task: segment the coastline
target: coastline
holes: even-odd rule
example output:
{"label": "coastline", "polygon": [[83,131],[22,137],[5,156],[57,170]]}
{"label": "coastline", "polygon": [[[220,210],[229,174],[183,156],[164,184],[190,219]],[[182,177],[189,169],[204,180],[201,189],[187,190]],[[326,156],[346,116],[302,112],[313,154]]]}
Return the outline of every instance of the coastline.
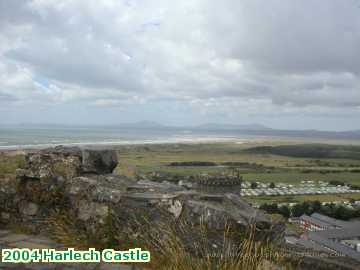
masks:
{"label": "coastline", "polygon": [[184,137],[180,137],[178,138],[163,139],[141,140],[135,140],[109,141],[87,142],[64,142],[35,144],[13,145],[0,145],[0,152],[9,152],[31,150],[37,150],[59,146],[59,145],[71,147],[71,146],[84,147],[103,147],[110,148],[114,146],[131,145],[145,145],[168,144],[173,144],[182,143],[191,144],[214,143],[233,143],[242,144],[246,142],[256,140],[254,139],[243,139],[232,137],[194,137],[190,138]]}
{"label": "coastline", "polygon": [[225,136],[175,136],[177,137],[167,138],[150,139],[146,140],[142,139],[134,140],[122,140],[104,141],[72,142],[68,142],[61,141],[50,143],[27,144],[5,145],[0,145],[0,153],[5,153],[21,152],[33,150],[39,150],[59,146],[89,148],[101,148],[110,149],[117,146],[153,145],[172,144],[206,144],[227,143],[242,144],[251,142],[263,144],[265,143],[278,142],[294,144],[303,143],[337,144],[340,145],[360,145],[360,140],[347,140],[325,139],[306,138],[300,137],[295,137],[259,136],[255,136],[251,138],[247,137]]}

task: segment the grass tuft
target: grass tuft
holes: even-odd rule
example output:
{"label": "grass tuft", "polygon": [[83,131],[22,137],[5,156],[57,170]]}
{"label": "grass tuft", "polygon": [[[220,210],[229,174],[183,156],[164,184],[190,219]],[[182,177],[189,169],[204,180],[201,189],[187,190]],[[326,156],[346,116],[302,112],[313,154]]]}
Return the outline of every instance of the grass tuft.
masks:
{"label": "grass tuft", "polygon": [[[237,269],[260,270],[270,269],[275,266],[284,265],[285,261],[283,257],[270,242],[262,241],[257,241],[255,225],[247,231],[241,234],[241,238],[235,239],[233,229],[230,225],[226,225],[224,229],[216,234],[203,225],[195,227],[183,220],[176,222],[165,223],[161,222],[152,223],[144,216],[134,216],[124,224],[124,220],[114,215],[110,214],[103,225],[96,228],[95,232],[90,233],[81,223],[77,222],[75,217],[62,213],[56,213],[50,221],[54,239],[69,247],[83,249],[94,247],[100,250],[107,248],[121,250],[138,247],[151,252],[151,262],[142,265],[144,269],[177,270],[233,270]],[[293,269],[288,266],[282,269]]]}

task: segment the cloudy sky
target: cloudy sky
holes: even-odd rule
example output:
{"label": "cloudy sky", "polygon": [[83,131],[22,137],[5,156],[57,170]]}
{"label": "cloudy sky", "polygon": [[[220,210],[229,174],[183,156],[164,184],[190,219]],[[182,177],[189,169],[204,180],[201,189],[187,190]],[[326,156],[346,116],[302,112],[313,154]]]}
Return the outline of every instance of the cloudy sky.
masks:
{"label": "cloudy sky", "polygon": [[293,129],[320,129],[335,130],[360,129],[360,0],[226,0],[222,1],[200,0],[184,0],[180,1],[156,0],[0,0],[0,124],[25,123],[108,124],[149,120],[174,125],[193,125],[209,122],[241,124],[258,123],[276,128]]}

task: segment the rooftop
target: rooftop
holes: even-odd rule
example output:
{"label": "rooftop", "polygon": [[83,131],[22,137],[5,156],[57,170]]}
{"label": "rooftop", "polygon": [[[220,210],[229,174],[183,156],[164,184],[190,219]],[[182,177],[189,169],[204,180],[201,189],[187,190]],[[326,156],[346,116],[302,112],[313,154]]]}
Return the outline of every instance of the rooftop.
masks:
{"label": "rooftop", "polygon": [[309,216],[305,214],[304,214],[299,218],[302,220],[307,221],[313,224],[315,224],[320,227],[326,228],[331,227],[333,227],[333,225],[323,221],[315,218],[311,216]]}
{"label": "rooftop", "polygon": [[349,222],[344,221],[340,220],[330,217],[323,215],[319,213],[313,213],[311,216],[311,217],[316,219],[334,226],[340,227],[344,227],[348,225]]}
{"label": "rooftop", "polygon": [[360,237],[360,222],[349,222],[350,224],[349,223],[346,227],[339,229],[333,229],[321,231],[311,232],[308,234],[310,237],[314,235],[321,236],[319,237],[330,239],[339,239],[337,240],[344,239],[350,239]]}

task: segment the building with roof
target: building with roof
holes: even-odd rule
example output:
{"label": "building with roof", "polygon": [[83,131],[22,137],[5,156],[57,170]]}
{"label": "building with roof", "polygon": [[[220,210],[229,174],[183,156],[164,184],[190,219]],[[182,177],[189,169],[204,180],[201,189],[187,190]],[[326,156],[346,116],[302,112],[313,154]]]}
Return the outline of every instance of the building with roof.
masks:
{"label": "building with roof", "polygon": [[333,220],[330,218],[320,214],[315,213],[310,216],[306,215],[305,214],[299,217],[299,223],[302,228],[308,231],[319,231],[332,229],[341,228],[336,220]]}
{"label": "building with roof", "polygon": [[360,222],[349,222],[346,227],[339,229],[334,229],[321,231],[309,232],[301,238],[321,246],[334,252],[338,254],[342,254],[356,260],[360,262],[360,250],[358,245],[360,242]]}
{"label": "building with roof", "polygon": [[299,218],[299,222],[304,229],[308,230],[308,232],[304,234],[294,242],[298,245],[316,250],[321,250],[344,255],[360,262],[360,221],[344,221],[335,219],[318,213],[315,213],[310,216],[304,215]]}
{"label": "building with roof", "polygon": [[347,245],[352,248],[358,252],[360,252],[360,240],[356,240],[356,239],[354,240],[342,240],[341,243]]}
{"label": "building with roof", "polygon": [[340,229],[346,226],[349,222],[338,220],[318,213],[314,213],[310,216],[309,216],[305,214],[299,217],[299,223],[302,228],[309,231],[319,231],[333,229]]}

